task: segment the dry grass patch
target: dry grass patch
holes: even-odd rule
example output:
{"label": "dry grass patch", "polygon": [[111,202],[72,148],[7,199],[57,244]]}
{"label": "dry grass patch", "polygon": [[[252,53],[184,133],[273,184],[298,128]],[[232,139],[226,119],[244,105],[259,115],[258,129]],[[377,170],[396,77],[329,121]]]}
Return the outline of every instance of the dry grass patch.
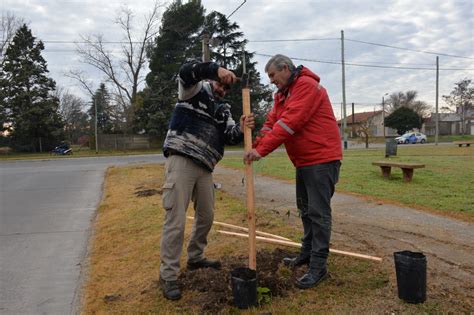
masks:
{"label": "dry grass patch", "polygon": [[99,208],[94,228],[93,243],[90,256],[89,267],[89,278],[85,287],[83,313],[87,314],[117,312],[127,313],[142,309],[154,309],[157,305],[157,291],[152,288],[157,278],[157,265],[159,261],[159,239],[162,223],[162,215],[157,211],[161,199],[159,194],[144,198],[135,197],[134,193],[148,188],[160,188],[162,184],[162,174],[161,169],[154,166],[134,167],[126,168],[110,168],[107,173],[104,198]]}
{"label": "dry grass patch", "polygon": [[[161,204],[161,188],[163,181],[163,169],[161,165],[146,165],[108,169],[103,200],[98,210],[88,265],[88,276],[84,287],[81,312],[87,314],[194,314],[210,313],[233,314],[239,313],[252,314],[270,313],[275,314],[297,314],[367,312],[371,313],[435,311],[449,310],[449,304],[444,301],[436,301],[415,306],[404,303],[397,299],[391,266],[331,254],[329,261],[329,267],[332,277],[315,289],[302,291],[293,287],[294,278],[305,272],[304,266],[294,272],[277,263],[273,263],[275,279],[280,282],[283,292],[278,296],[272,296],[271,302],[254,309],[241,311],[231,306],[230,280],[227,274],[235,264],[245,264],[247,255],[247,240],[219,235],[215,226],[210,233],[206,256],[219,259],[223,262],[223,270],[219,274],[203,271],[199,274],[182,269],[181,282],[192,283],[195,288],[202,286],[209,288],[215,279],[227,279],[221,290],[225,292],[217,302],[213,300],[212,290],[201,290],[183,286],[183,299],[176,302],[166,301],[158,287],[160,238],[164,214]],[[242,203],[218,191],[216,198],[216,220],[238,225],[246,225],[246,209]],[[268,211],[258,208],[257,213],[258,229],[297,240],[301,230],[300,226],[290,225]],[[266,260],[258,263],[257,269],[262,270],[264,265],[272,260],[281,262],[281,256],[289,253],[290,249],[278,249],[274,246],[257,243],[258,254]],[[191,221],[187,221],[186,240],[191,230]],[[266,286],[261,277],[258,286]],[[184,250],[182,260],[183,267],[186,259]],[[189,209],[188,214],[193,216],[193,210]],[[196,276],[202,277],[196,284]]]}

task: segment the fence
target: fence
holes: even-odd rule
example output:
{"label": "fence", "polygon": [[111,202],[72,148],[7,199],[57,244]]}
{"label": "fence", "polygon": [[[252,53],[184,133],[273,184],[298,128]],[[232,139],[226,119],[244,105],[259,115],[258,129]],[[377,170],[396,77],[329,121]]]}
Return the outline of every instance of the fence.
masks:
{"label": "fence", "polygon": [[[160,139],[147,136],[143,135],[133,135],[111,134],[98,134],[98,146],[100,150],[137,150],[156,149],[160,149],[162,145],[162,141]],[[90,142],[91,147],[95,147],[94,146],[93,136]]]}

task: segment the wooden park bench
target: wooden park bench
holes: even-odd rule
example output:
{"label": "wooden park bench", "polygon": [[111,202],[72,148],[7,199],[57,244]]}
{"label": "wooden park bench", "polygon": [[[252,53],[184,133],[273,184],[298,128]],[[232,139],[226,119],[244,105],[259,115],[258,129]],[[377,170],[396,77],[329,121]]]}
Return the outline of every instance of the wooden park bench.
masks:
{"label": "wooden park bench", "polygon": [[381,161],[377,161],[372,163],[373,165],[380,166],[382,173],[384,177],[390,177],[392,167],[397,167],[402,169],[403,173],[403,178],[405,182],[407,182],[411,181],[413,176],[414,170],[416,168],[424,168],[425,166],[424,164],[418,163],[401,162]]}
{"label": "wooden park bench", "polygon": [[468,147],[472,144],[474,144],[474,141],[454,141],[452,142],[460,147],[462,147],[462,145],[466,145]]}

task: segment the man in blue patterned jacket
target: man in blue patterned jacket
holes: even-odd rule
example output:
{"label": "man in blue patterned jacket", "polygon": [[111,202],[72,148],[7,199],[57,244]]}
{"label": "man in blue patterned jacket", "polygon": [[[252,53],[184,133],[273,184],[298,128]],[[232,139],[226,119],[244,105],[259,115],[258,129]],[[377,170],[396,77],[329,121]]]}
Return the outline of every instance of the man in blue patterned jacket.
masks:
{"label": "man in blue patterned jacket", "polygon": [[163,208],[167,210],[161,238],[160,264],[160,285],[166,298],[172,300],[177,300],[182,297],[177,281],[184,238],[186,211],[191,200],[194,205],[195,217],[190,239],[187,249],[188,256],[187,267],[190,270],[201,268],[221,268],[221,262],[205,258],[204,249],[207,244],[207,236],[213,223],[214,211],[214,188],[212,174],[214,167],[223,156],[225,144],[233,145],[243,141],[243,126],[254,129],[254,115],[240,117],[240,123],[236,124],[232,118],[229,104],[222,101],[229,86],[237,81],[235,74],[213,62],[191,62],[182,66],[179,75],[178,101],[175,107],[164,144],[163,151],[167,159],[165,165],[165,182],[163,186]]}

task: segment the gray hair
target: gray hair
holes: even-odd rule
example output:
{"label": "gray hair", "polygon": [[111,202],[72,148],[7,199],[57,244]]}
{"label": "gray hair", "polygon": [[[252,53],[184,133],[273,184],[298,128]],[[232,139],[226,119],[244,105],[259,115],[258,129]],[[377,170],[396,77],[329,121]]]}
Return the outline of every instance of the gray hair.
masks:
{"label": "gray hair", "polygon": [[265,72],[267,73],[269,68],[273,65],[274,66],[275,66],[278,71],[281,71],[286,64],[288,66],[289,71],[294,71],[296,68],[292,61],[289,57],[286,56],[281,54],[277,54],[270,58],[265,67]]}

